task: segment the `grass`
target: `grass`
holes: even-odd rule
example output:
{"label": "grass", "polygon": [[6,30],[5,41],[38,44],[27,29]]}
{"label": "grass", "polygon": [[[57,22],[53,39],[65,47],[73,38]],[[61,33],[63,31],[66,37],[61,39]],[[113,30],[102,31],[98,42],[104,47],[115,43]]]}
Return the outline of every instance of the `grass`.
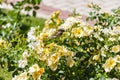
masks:
{"label": "grass", "polygon": [[[2,12],[7,19],[6,23],[7,22],[11,22],[12,20],[12,22],[17,21],[23,25],[25,26],[29,26],[30,28],[30,26],[34,27],[35,26],[40,26],[41,30],[42,29],[44,25],[45,19],[41,18],[38,18],[36,17],[23,15],[23,13],[20,17],[19,14],[17,17],[17,12],[14,10],[12,10],[0,9],[0,15]],[[0,24],[2,24],[1,21]]]}
{"label": "grass", "polygon": [[12,78],[12,73],[7,71],[7,68],[1,68],[0,66],[0,80],[11,80]]}

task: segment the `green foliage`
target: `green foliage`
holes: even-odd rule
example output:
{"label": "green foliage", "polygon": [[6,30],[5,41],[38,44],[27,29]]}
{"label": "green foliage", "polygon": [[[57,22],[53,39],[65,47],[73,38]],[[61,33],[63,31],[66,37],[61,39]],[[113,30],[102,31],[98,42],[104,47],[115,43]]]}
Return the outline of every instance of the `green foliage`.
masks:
{"label": "green foliage", "polygon": [[[12,76],[11,74],[13,73],[8,72],[6,68],[1,68],[0,66],[0,73],[3,73],[1,74],[0,75],[0,80],[11,80]],[[6,78],[6,76],[7,76],[7,77]]]}
{"label": "green foliage", "polygon": [[[28,11],[28,12],[32,10],[33,12],[33,16],[37,16],[34,14],[36,14],[36,10],[40,9],[39,8],[39,5],[41,1],[42,0],[21,0],[23,1],[18,1],[15,3],[11,3],[12,7],[17,11],[18,17],[19,15],[20,14],[22,10]],[[26,7],[26,5],[27,5],[27,6]]]}
{"label": "green foliage", "polygon": [[[4,39],[4,44],[2,48],[1,43],[0,44],[0,69],[1,73],[4,73],[0,75],[0,80],[11,80],[11,78],[15,75],[19,74],[19,73],[24,70],[20,68],[19,68],[17,64],[18,64],[18,62],[21,58],[22,53],[27,49],[28,51],[28,49],[27,43],[28,44],[26,37],[27,39],[27,34],[29,29],[30,29],[31,26],[40,26],[39,29],[39,30],[43,30],[41,29],[43,28],[45,19],[39,18],[37,18],[32,16],[21,14],[21,10],[23,10],[23,9],[27,11],[34,10],[34,15],[35,17],[35,11],[39,9],[39,7],[38,5],[40,4],[41,0],[32,0],[32,2],[29,0],[24,0],[20,2],[19,1],[16,3],[11,3],[12,7],[13,5],[14,10],[12,10],[0,9],[0,40],[3,39]],[[29,6],[23,7],[27,4],[31,5]],[[32,65],[32,60],[31,63]]]}
{"label": "green foliage", "polygon": [[[45,19],[32,17],[28,16],[22,15],[21,16],[22,19],[17,22],[16,19],[17,19],[15,15],[16,15],[16,12],[12,10],[13,11],[2,9],[1,8],[2,14],[3,12],[5,16],[2,16],[1,14],[0,18],[1,16],[0,21],[1,28],[0,26],[1,29],[0,30],[0,36],[5,38],[10,39],[16,34],[18,33],[23,34],[26,36],[27,36],[27,33],[31,26],[40,26],[39,29],[40,30],[43,28]],[[2,27],[3,26],[7,26],[5,25],[9,25],[5,28]]]}
{"label": "green foliage", "polygon": [[[46,61],[47,67],[43,67],[46,69],[45,73],[41,78],[44,80],[44,78],[52,80],[57,80],[61,79],[70,80],[68,79],[77,80],[102,80],[111,79],[111,80],[115,78],[120,79],[119,74],[118,75],[115,73],[120,73],[118,69],[118,64],[120,63],[115,62],[114,64],[110,63],[109,65],[109,61],[116,60],[118,55],[119,55],[120,44],[120,40],[118,40],[120,34],[119,33],[119,26],[120,28],[119,21],[120,23],[119,18],[118,12],[117,13],[115,12],[111,14],[109,13],[100,13],[100,7],[94,4],[92,4],[91,8],[94,8],[93,12],[90,12],[90,17],[89,15],[88,20],[94,20],[96,21],[94,26],[91,26],[81,20],[81,16],[79,16],[74,12],[71,16],[61,23],[61,25],[56,26],[57,22],[52,20],[56,19],[55,15],[57,15],[55,11],[51,17],[51,18],[46,21],[46,24],[43,30],[40,34],[38,34],[36,42],[37,42],[41,41],[39,46],[35,46],[41,49],[41,47],[44,51],[40,52],[39,49],[35,49],[37,53],[41,53],[40,54],[40,60]],[[70,61],[72,67],[69,66],[67,61],[68,57],[68,55],[66,58],[67,53],[69,53],[69,51],[72,51],[74,56],[73,57],[71,52],[72,61],[71,59]],[[54,54],[55,57],[55,61],[53,60],[49,66],[49,62]],[[60,55],[55,56],[57,53],[61,54],[61,52],[59,52],[59,47],[62,52],[63,50],[62,56]],[[113,48],[118,48],[118,51],[114,52]],[[111,65],[115,66],[113,67],[107,68]],[[61,32],[63,33],[59,32],[64,29],[65,31]],[[55,63],[53,63],[57,60],[59,62]],[[56,34],[61,33],[60,35],[59,36]],[[65,47],[62,50],[61,47]],[[116,8],[116,11],[119,11],[119,9],[117,10]],[[44,44],[44,46],[40,46],[43,44]],[[75,63],[72,62],[75,61]],[[56,68],[57,65],[57,70]]]}
{"label": "green foliage", "polygon": [[[119,22],[120,22],[119,8],[114,10],[112,14],[103,12],[104,13],[100,13],[100,9],[101,9],[98,5],[91,3],[93,4],[88,6],[93,9],[93,12],[90,12],[90,17],[89,15],[88,20],[94,20],[96,21],[94,25],[92,26],[82,21],[81,16],[74,11],[72,15],[65,20],[61,20],[59,17],[60,13],[59,11],[54,12],[49,19],[44,22],[46,20],[20,14],[20,13],[23,8],[27,11],[33,10],[34,17],[36,14],[35,10],[37,10],[40,8],[37,6],[40,2],[40,0],[25,0],[23,1],[17,2],[16,4],[12,4],[15,10],[11,11],[0,9],[1,14],[0,17],[0,65],[1,73],[3,72],[5,73],[0,75],[0,79],[5,80],[17,79],[30,80],[95,80],[120,79],[120,55],[119,57],[120,51],[120,34],[119,29],[120,31],[120,26]],[[28,6],[23,7],[23,5],[28,4],[33,4]],[[9,77],[5,76],[9,75]]]}
{"label": "green foliage", "polygon": [[[5,36],[3,37],[10,38],[4,35],[8,34],[6,33],[10,33],[10,35],[16,33],[16,32],[22,34],[26,35],[28,30],[30,29],[30,26],[42,26],[45,24],[42,22],[46,21],[44,19],[36,18],[35,19],[36,14],[36,10],[40,9],[39,8],[39,5],[41,1],[42,0],[23,0],[21,1],[17,1],[15,4],[14,2],[9,4],[13,5],[12,6],[14,10],[9,11],[11,10],[0,9],[0,30],[1,30],[0,32],[0,36]],[[28,14],[24,15],[20,12],[23,10],[28,11],[28,12],[32,10],[33,10],[33,16],[35,17],[30,17]],[[8,29],[1,29],[2,28],[2,25],[7,25],[9,24],[10,25],[6,28]],[[13,32],[7,32],[11,30]],[[39,28],[42,29],[42,27]]]}
{"label": "green foliage", "polygon": [[109,27],[119,25],[120,18],[119,11],[120,13],[119,8],[117,9],[112,10],[115,11],[110,13],[104,12],[101,13],[100,11],[101,9],[98,5],[91,3],[93,4],[88,6],[94,10],[89,13],[90,16],[86,19],[89,20],[95,20],[96,22],[95,26],[96,25],[101,25],[105,27]]}

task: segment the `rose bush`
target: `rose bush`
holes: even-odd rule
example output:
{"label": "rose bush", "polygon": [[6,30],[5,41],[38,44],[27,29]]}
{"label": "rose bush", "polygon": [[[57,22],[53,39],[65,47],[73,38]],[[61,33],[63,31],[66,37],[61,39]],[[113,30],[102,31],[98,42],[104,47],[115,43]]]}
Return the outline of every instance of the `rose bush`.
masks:
{"label": "rose bush", "polygon": [[[12,70],[13,72],[13,76],[12,80],[66,80],[119,80],[120,78],[120,24],[120,16],[119,12],[120,10],[119,8],[113,11],[113,13],[100,12],[100,7],[94,4],[90,4],[89,7],[93,9],[93,12],[90,12],[90,16],[86,19],[89,20],[95,20],[95,23],[91,25],[87,23],[88,22],[82,20],[82,16],[74,14],[66,19],[67,20],[63,20],[59,18],[60,12],[58,11],[54,12],[51,16],[50,19],[46,20],[44,28],[43,28],[40,32],[39,27],[31,27],[29,31],[28,30],[27,38],[22,37],[18,34],[14,40],[6,41],[2,39],[0,39],[0,45],[3,56],[0,56],[0,57],[4,58],[5,56],[5,59],[9,57],[11,62],[12,63],[6,64],[2,63],[1,66],[7,65],[11,71],[12,67],[16,67]],[[12,42],[17,41],[17,44]],[[10,56],[9,54],[5,55],[6,53],[10,53]]]}

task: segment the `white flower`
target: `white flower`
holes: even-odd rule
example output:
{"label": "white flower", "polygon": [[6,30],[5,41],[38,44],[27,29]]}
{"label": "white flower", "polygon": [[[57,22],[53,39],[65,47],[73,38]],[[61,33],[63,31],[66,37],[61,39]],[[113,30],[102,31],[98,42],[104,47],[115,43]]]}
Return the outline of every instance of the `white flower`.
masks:
{"label": "white flower", "polygon": [[[116,57],[115,56],[116,62],[120,63],[120,55],[118,55]],[[120,67],[119,66],[119,68],[120,68]]]}
{"label": "white flower", "polygon": [[94,33],[94,37],[101,41],[105,40],[99,35],[102,33],[97,32],[99,33]]}
{"label": "white flower", "polygon": [[118,53],[120,50],[120,45],[116,45],[114,46],[113,46],[111,51],[115,53]]}
{"label": "white flower", "polygon": [[104,80],[118,80],[120,79],[114,78],[107,78]]}
{"label": "white flower", "polygon": [[58,27],[58,29],[61,29],[62,28],[66,30],[72,27],[73,23],[72,22],[69,22],[65,23]]}
{"label": "white flower", "polygon": [[52,71],[55,71],[57,68],[57,64],[59,63],[56,63],[52,64],[49,66]]}
{"label": "white flower", "polygon": [[28,42],[33,41],[37,40],[36,39],[36,36],[34,35],[35,31],[35,29],[36,28],[32,27],[31,28],[27,35],[28,35]]}
{"label": "white flower", "polygon": [[19,74],[21,75],[16,76],[13,78],[11,79],[14,80],[28,80],[27,73],[28,72],[24,72],[24,73]]}
{"label": "white flower", "polygon": [[[29,72],[32,76],[34,80],[38,80],[40,79],[41,76],[44,72],[44,68],[39,68],[38,64],[35,64],[29,68]],[[38,78],[39,78],[39,79],[38,79]]]}
{"label": "white flower", "polygon": [[111,79],[114,80],[118,80],[120,79],[114,78]]}
{"label": "white flower", "polygon": [[72,57],[68,57],[67,60],[67,64],[70,68],[71,67],[74,65],[74,59],[73,61]]}
{"label": "white flower", "polygon": [[66,30],[70,28],[75,24],[80,24],[82,22],[83,23],[81,20],[81,16],[76,16],[78,17],[70,17],[66,19],[68,20],[64,21],[66,22],[57,28],[60,29],[62,28]]}
{"label": "white flower", "polygon": [[104,34],[108,35],[108,34],[110,30],[107,28],[103,28],[105,29],[101,29]]}
{"label": "white flower", "polygon": [[83,17],[79,16],[76,16],[78,17],[71,17],[67,18],[66,22],[79,23],[81,22],[81,18]]}
{"label": "white flower", "polygon": [[88,36],[93,32],[94,28],[91,26],[85,26],[87,27],[82,27],[84,28],[84,32],[86,36]]}
{"label": "white flower", "polygon": [[101,56],[106,57],[105,48],[101,48],[100,53],[101,51]]}
{"label": "white flower", "polygon": [[27,59],[23,59],[22,61],[22,59],[18,61],[18,67],[22,68],[26,68],[24,67],[28,64]]}
{"label": "white flower", "polygon": [[94,33],[94,37],[97,38],[99,38],[99,34],[98,33]]}
{"label": "white flower", "polygon": [[103,67],[106,72],[109,72],[115,67],[116,63],[116,59],[115,59],[111,57],[110,58],[106,60],[105,64],[103,64]]}
{"label": "white flower", "polygon": [[80,27],[76,28],[73,28],[71,32],[73,34],[71,35],[79,38],[83,36],[84,36],[84,32],[82,28]]}
{"label": "white flower", "polygon": [[106,45],[104,45],[104,47],[107,51],[108,50],[108,46]]}
{"label": "white flower", "polygon": [[28,47],[34,50],[39,43],[37,42],[32,42],[28,44]]}
{"label": "white flower", "polygon": [[39,71],[40,68],[39,68],[38,64],[35,64],[29,68],[29,73],[33,73]]}
{"label": "white flower", "polygon": [[93,60],[97,60],[96,61],[100,59],[100,56],[98,55],[94,55],[93,58]]}
{"label": "white flower", "polygon": [[59,61],[60,57],[60,53],[54,53],[56,54],[52,54],[50,58],[48,60],[48,66],[52,66],[50,65],[57,63]]}
{"label": "white flower", "polygon": [[50,36],[57,30],[55,28],[51,28],[49,29],[43,29],[42,33],[40,33],[40,35],[44,33],[46,33]]}
{"label": "white flower", "polygon": [[9,28],[11,25],[11,23],[7,23],[6,25],[2,25],[2,28]]}
{"label": "white flower", "polygon": [[111,41],[115,41],[116,39],[117,38],[111,37],[107,40]]}
{"label": "white flower", "polygon": [[105,40],[101,37],[97,38],[101,41]]}
{"label": "white flower", "polygon": [[25,50],[22,55],[23,59],[27,59],[25,58],[29,57],[28,51],[26,50]]}
{"label": "white flower", "polygon": [[2,39],[0,37],[0,47],[5,47],[5,43],[7,43]]}
{"label": "white flower", "polygon": [[[29,72],[32,76],[34,80],[38,80],[40,79],[41,76],[44,72],[44,68],[39,68],[38,64],[35,64],[29,68]],[[38,79],[38,78],[39,78],[39,79]]]}

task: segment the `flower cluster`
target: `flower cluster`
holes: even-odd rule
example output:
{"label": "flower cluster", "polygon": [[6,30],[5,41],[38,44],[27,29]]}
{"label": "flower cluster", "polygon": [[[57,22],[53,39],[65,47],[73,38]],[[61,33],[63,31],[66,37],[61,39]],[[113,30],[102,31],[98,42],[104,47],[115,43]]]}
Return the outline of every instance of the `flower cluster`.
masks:
{"label": "flower cluster", "polygon": [[17,66],[21,68],[26,68],[24,67],[28,64],[27,60],[27,56],[28,58],[29,56],[27,49],[26,51],[24,51],[22,55],[22,60],[21,58],[18,62],[19,65]]}
{"label": "flower cluster", "polygon": [[[67,64],[68,66],[72,67],[74,63],[74,60],[72,58],[74,54],[72,51],[68,50],[67,50],[65,46],[61,46],[54,43],[51,43],[47,45],[44,43],[45,39],[48,39],[52,37],[53,35],[57,30],[57,28],[58,24],[61,24],[58,22],[62,22],[61,21],[58,16],[59,16],[60,12],[59,14],[59,11],[58,11],[54,13],[53,14],[51,17],[51,19],[47,20],[44,28],[38,36],[36,36],[36,40],[28,44],[31,45],[32,43],[32,47],[39,55],[39,59],[46,62],[50,68],[54,71],[57,69],[57,65],[59,62],[60,57],[65,56],[66,56]],[[53,24],[52,20],[53,18],[56,22],[57,23]],[[29,35],[28,33],[28,40],[28,41],[30,40]],[[29,34],[31,31],[31,30],[28,32]],[[57,24],[56,26],[53,25]],[[33,31],[32,34],[34,34]],[[31,38],[31,35],[30,36]]]}
{"label": "flower cluster", "polygon": [[[28,33],[28,47],[33,49],[38,57],[39,61],[44,64],[46,71],[50,68],[53,73],[54,74],[59,75],[59,72],[63,76],[59,78],[63,79],[61,78],[69,79],[70,77],[78,79],[83,79],[83,77],[89,76],[89,78],[90,79],[92,79],[92,77],[95,77],[95,79],[101,79],[102,76],[107,79],[111,78],[112,79],[116,79],[119,77],[114,78],[114,77],[109,76],[112,72],[115,76],[115,74],[120,72],[120,36],[120,25],[113,26],[107,27],[100,25],[91,26],[91,25],[84,21],[83,21],[81,16],[68,17],[65,21],[64,21],[59,18],[60,13],[59,11],[55,12],[54,12],[50,19],[47,20],[43,29],[40,33],[41,34],[35,34],[36,30],[36,28],[31,28],[31,29]],[[41,76],[44,72],[44,68],[41,68],[36,64],[32,66],[29,69],[28,73],[30,73],[34,79],[37,79],[41,77]],[[23,58],[19,62],[19,67],[23,68],[27,65],[27,61],[28,53],[25,51],[23,54]],[[20,78],[22,74],[21,73]],[[67,75],[64,74],[69,74]],[[68,75],[70,74],[71,76]],[[84,78],[87,79],[88,79],[88,78]]]}
{"label": "flower cluster", "polygon": [[25,71],[19,75],[16,76],[16,75],[11,79],[14,80],[26,80],[31,79],[30,76],[27,75],[32,75],[32,79],[35,80],[37,80],[41,78],[41,76],[44,72],[44,68],[39,68],[38,64],[34,64],[34,65],[30,67],[28,72]]}
{"label": "flower cluster", "polygon": [[38,68],[40,67],[36,64],[35,64],[29,68],[29,73],[32,74],[34,80],[39,79],[44,72],[44,68]]}
{"label": "flower cluster", "polygon": [[61,57],[64,56],[66,57],[67,63],[68,66],[71,67],[74,65],[74,60],[72,58],[74,54],[72,51],[67,50],[64,46],[60,46],[54,43],[53,43],[46,45],[46,47],[44,47],[43,51],[40,55],[39,59],[43,61],[46,61],[49,67],[54,71],[57,69],[57,65]]}

